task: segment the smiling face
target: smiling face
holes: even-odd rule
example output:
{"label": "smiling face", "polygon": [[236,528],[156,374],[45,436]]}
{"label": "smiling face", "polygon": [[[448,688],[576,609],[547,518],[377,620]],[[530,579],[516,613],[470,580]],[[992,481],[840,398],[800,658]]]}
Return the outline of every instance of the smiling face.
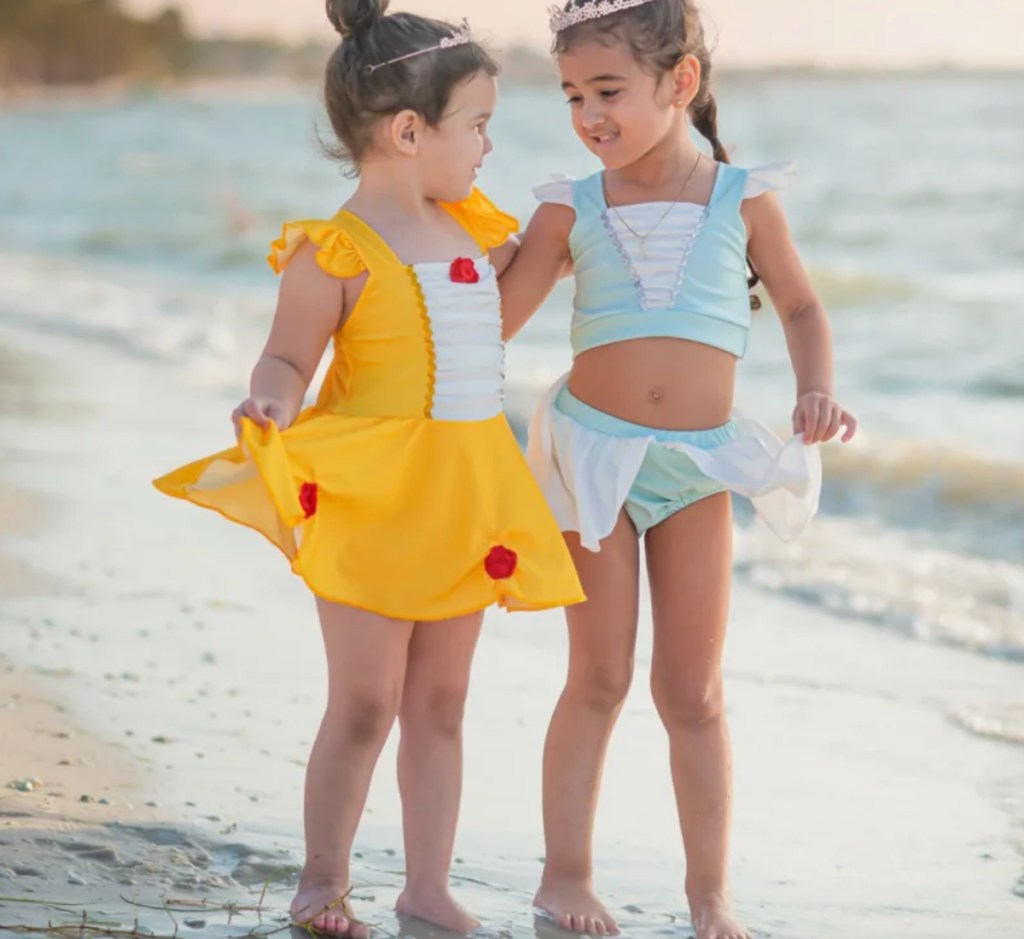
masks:
{"label": "smiling face", "polygon": [[692,83],[691,66],[687,59],[675,71],[659,75],[638,61],[627,43],[613,39],[609,42],[597,41],[577,43],[557,58],[563,87],[572,113],[573,127],[580,138],[608,169],[618,169],[635,162],[655,148],[671,134],[677,133],[685,122],[685,106],[679,107],[680,82],[687,86]]}

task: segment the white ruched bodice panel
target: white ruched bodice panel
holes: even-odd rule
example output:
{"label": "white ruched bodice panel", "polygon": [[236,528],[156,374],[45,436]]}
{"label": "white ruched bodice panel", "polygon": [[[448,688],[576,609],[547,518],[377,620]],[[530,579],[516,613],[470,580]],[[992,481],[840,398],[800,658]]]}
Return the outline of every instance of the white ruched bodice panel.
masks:
{"label": "white ruched bodice panel", "polygon": [[477,284],[453,282],[449,264],[421,264],[412,266],[423,294],[434,357],[434,384],[431,417],[438,420],[485,420],[501,414],[503,407],[505,348],[503,343],[500,299],[495,270],[485,257],[473,261],[480,278]]}

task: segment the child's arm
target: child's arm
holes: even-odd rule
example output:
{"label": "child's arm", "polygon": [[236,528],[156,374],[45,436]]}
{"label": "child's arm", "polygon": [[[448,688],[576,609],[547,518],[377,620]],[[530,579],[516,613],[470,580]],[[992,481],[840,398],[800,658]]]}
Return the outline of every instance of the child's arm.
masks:
{"label": "child's arm", "polygon": [[499,281],[502,299],[503,339],[509,340],[521,329],[548,296],[559,279],[571,271],[569,236],[575,221],[575,212],[566,206],[546,202],[540,206],[531,219],[515,257],[501,276]]}
{"label": "child's arm", "polygon": [[797,383],[797,403],[793,416],[794,433],[803,433],[807,444],[826,442],[834,438],[842,427],[846,428],[842,440],[847,443],[856,433],[858,421],[833,398],[833,355],[831,331],[827,316],[793,244],[786,218],[778,200],[771,192],[743,202],[743,214],[749,233],[749,251],[751,262],[761,278],[783,325]]}
{"label": "child's arm", "polygon": [[521,238],[517,235],[513,235],[503,244],[489,251],[489,261],[494,268],[499,281],[514,260],[521,246]]}
{"label": "child's arm", "polygon": [[275,316],[269,337],[262,353],[251,374],[250,395],[231,415],[237,431],[242,417],[247,417],[264,428],[272,421],[282,430],[290,426],[300,411],[307,391],[328,343],[341,324],[345,307],[345,281],[323,272],[316,260],[318,246],[308,243],[298,249],[283,273]]}

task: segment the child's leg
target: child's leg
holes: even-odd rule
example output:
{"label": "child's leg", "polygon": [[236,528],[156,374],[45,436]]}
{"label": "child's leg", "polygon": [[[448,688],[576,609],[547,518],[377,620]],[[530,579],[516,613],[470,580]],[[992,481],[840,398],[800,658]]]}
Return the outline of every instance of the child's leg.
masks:
{"label": "child's leg", "polygon": [[398,772],[403,808],[407,884],[395,907],[400,913],[424,919],[452,932],[466,934],[481,925],[455,902],[449,892],[449,875],[460,803],[462,779],[462,723],[472,661],[482,621],[482,613],[447,621],[416,624],[410,645],[400,713],[401,738],[399,747]]}
{"label": "child's leg", "polygon": [[593,553],[581,548],[577,535],[566,535],[588,601],[566,609],[570,641],[568,678],[551,721],[544,753],[544,812],[546,859],[542,883],[534,903],[551,914],[563,928],[598,935],[617,933],[615,921],[592,891],[592,835],[604,760],[611,733],[631,684],[638,613],[639,546],[633,524],[623,511],[613,533],[601,544],[601,552]]}
{"label": "child's leg", "polygon": [[654,700],[669,735],[672,774],[687,859],[686,890],[697,939],[750,939],[732,914],[727,879],[732,780],[731,753],[724,706],[721,664],[728,614],[732,556],[732,514],[729,494],[719,493],[691,505],[648,532],[646,542],[654,627],[652,686]]}
{"label": "child's leg", "polygon": [[413,625],[319,600],[318,605],[328,665],[328,703],[310,758],[306,776],[305,807],[306,862],[291,914],[296,923],[312,920],[313,928],[330,935],[365,937],[370,932],[367,927],[352,920],[345,904],[335,905],[350,890],[349,869],[351,848],[365,803],[373,770],[398,711],[406,669],[406,656]]}

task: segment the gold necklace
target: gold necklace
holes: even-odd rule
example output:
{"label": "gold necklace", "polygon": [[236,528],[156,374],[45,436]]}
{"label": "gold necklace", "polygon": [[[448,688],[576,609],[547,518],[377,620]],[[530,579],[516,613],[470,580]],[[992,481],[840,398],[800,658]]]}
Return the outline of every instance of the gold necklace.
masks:
{"label": "gold necklace", "polygon": [[653,228],[645,235],[641,235],[628,223],[609,198],[606,176],[603,181],[605,200],[609,207],[623,225],[640,243],[641,256],[647,259],[646,242],[661,226],[678,203],[688,188],[700,164],[703,154],[699,154],[683,185]]}

